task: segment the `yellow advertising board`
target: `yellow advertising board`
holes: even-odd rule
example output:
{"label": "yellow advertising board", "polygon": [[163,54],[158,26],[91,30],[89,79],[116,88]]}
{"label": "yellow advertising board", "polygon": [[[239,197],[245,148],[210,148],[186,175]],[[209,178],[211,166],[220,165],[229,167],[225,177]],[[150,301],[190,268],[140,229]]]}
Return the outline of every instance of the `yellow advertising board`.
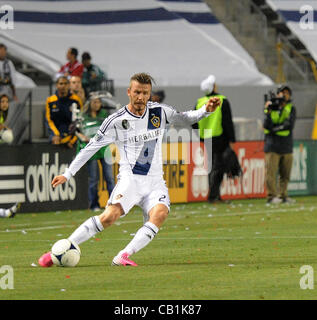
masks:
{"label": "yellow advertising board", "polygon": [[169,192],[171,203],[176,203],[187,202],[188,192],[188,170],[186,162],[188,150],[188,143],[164,143],[162,147],[163,168],[164,172],[164,178],[166,182]]}
{"label": "yellow advertising board", "polygon": [[317,140],[317,106],[316,104],[315,113],[314,123],[313,125],[312,138],[313,140]]}

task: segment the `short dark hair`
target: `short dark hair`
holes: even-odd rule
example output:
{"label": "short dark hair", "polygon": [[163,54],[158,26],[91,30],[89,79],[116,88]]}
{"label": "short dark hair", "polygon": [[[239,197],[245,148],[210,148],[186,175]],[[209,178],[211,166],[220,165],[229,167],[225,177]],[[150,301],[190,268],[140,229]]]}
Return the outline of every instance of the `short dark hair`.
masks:
{"label": "short dark hair", "polygon": [[285,90],[286,90],[288,91],[290,95],[292,95],[292,91],[290,87],[287,85],[280,85],[279,87],[278,85],[277,92],[277,93],[281,92]]}
{"label": "short dark hair", "polygon": [[146,73],[142,72],[143,73],[138,73],[133,75],[130,79],[130,85],[132,81],[136,81],[142,84],[150,84],[152,87],[152,83],[156,83],[155,82],[154,78],[150,75]]}
{"label": "short dark hair", "polygon": [[61,79],[66,80],[69,84],[69,80],[68,77],[67,77],[63,75],[59,77],[58,77],[56,81],[56,84],[58,84]]}
{"label": "short dark hair", "polygon": [[73,54],[77,59],[78,54],[78,50],[75,48],[70,48],[70,50],[71,54]]}
{"label": "short dark hair", "polygon": [[[6,94],[1,94],[0,97],[0,103],[1,101],[5,96],[8,100],[10,100],[8,95]],[[0,47],[1,47],[1,46],[0,45]]]}
{"label": "short dark hair", "polygon": [[5,48],[3,49],[7,50],[7,46],[5,44],[1,43],[0,44],[0,48]]}
{"label": "short dark hair", "polygon": [[82,58],[83,62],[85,60],[91,60],[91,54],[90,56],[89,52],[85,52],[82,54]]}

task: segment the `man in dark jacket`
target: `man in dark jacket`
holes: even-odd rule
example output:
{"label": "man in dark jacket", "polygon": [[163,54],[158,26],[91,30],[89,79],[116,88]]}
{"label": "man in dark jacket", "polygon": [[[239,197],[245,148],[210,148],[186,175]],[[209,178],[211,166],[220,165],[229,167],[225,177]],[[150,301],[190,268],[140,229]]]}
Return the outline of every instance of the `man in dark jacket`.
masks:
{"label": "man in dark jacket", "polygon": [[201,82],[201,89],[206,95],[198,99],[196,105],[196,109],[201,108],[212,96],[219,97],[221,101],[221,105],[209,116],[203,119],[193,126],[194,129],[199,129],[199,134],[201,141],[204,141],[207,149],[209,159],[212,158],[211,169],[209,175],[209,189],[210,189],[208,201],[212,203],[218,201],[222,201],[220,195],[220,188],[226,169],[225,162],[223,158],[226,150],[230,147],[232,150],[235,139],[235,134],[231,111],[230,104],[227,98],[217,92],[217,88],[214,75],[211,75]]}
{"label": "man in dark jacket", "polygon": [[[289,87],[283,85],[278,88],[277,92],[277,96],[283,100],[269,101],[265,104],[264,115],[264,123],[263,123],[265,138],[264,150],[265,154],[266,177],[267,199],[267,203],[277,204],[283,202],[291,203],[295,201],[287,196],[287,188],[290,176],[292,166],[293,154],[293,136],[292,134],[296,118],[296,110],[292,103],[291,98],[292,91]],[[279,186],[277,189],[276,180],[277,172],[279,175]]]}
{"label": "man in dark jacket", "polygon": [[57,89],[55,94],[47,98],[46,103],[46,124],[48,128],[49,132],[49,138],[51,143],[57,145],[64,144],[71,149],[77,140],[77,136],[71,133],[70,132],[70,126],[74,121],[75,109],[79,110],[83,109],[82,103],[80,99],[77,95],[71,93],[69,89],[69,81],[66,76],[61,76],[56,83],[56,89]]}
{"label": "man in dark jacket", "polygon": [[100,68],[96,65],[91,63],[91,56],[88,52],[84,52],[82,55],[82,64],[84,65],[84,69],[82,83],[82,84],[85,91],[87,97],[88,96],[90,92],[100,91],[102,87],[102,84],[103,80],[107,79],[107,76],[105,72]]}

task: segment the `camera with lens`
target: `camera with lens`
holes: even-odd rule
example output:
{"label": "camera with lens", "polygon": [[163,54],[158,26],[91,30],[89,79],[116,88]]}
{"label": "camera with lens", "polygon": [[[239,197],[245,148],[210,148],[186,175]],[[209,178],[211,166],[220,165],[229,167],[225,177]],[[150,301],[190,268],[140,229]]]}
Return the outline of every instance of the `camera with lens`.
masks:
{"label": "camera with lens", "polygon": [[269,93],[264,95],[264,101],[266,104],[269,100],[271,103],[272,104],[269,104],[267,108],[270,110],[279,110],[282,105],[285,101],[284,97],[278,97],[273,91],[269,91]]}

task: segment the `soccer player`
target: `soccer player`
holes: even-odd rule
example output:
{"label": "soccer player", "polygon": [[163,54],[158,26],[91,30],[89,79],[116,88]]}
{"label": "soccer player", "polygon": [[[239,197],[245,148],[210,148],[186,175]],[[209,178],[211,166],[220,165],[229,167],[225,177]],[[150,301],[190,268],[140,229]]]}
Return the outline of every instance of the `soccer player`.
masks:
{"label": "soccer player", "polygon": [[[101,147],[113,143],[117,144],[120,154],[120,167],[117,184],[112,192],[104,212],[100,215],[89,218],[72,233],[69,239],[79,245],[111,225],[118,219],[128,214],[131,208],[136,205],[140,206],[146,215],[145,223],[137,232],[129,244],[114,257],[111,265],[122,266],[138,266],[129,257],[143,248],[151,242],[167,217],[170,209],[170,201],[167,187],[163,179],[162,160],[162,140],[165,127],[167,123],[191,124],[198,121],[212,112],[220,105],[220,98],[213,97],[199,110],[189,111],[180,113],[170,106],[150,101],[153,77],[145,73],[138,73],[131,77],[127,94],[129,98],[129,104],[125,106],[107,118],[100,127],[97,134],[77,156],[63,174],[55,177],[52,182],[53,187],[63,184],[75,174]],[[52,265],[50,253],[46,253],[39,260],[39,265],[46,267]]]}
{"label": "soccer player", "polygon": [[20,203],[17,203],[12,206],[13,207],[7,208],[9,209],[0,208],[0,218],[13,218],[19,209],[21,205]]}

